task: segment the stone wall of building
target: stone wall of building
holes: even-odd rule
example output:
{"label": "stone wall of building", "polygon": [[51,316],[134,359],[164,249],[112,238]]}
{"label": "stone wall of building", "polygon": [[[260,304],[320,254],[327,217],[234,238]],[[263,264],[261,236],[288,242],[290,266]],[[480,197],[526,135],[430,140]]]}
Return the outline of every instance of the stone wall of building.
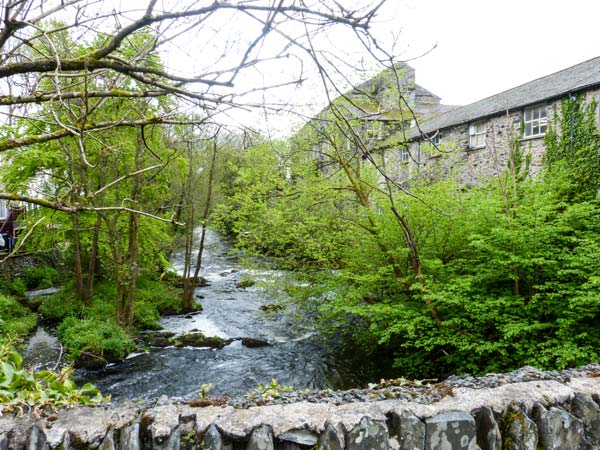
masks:
{"label": "stone wall of building", "polygon": [[[522,116],[522,111],[515,111],[486,119],[487,130],[485,147],[479,148],[469,148],[469,124],[463,124],[447,129],[441,130],[441,142],[435,147],[426,140],[417,140],[410,144],[411,159],[402,170],[402,177],[428,179],[437,179],[454,175],[458,181],[468,186],[477,185],[481,179],[497,175],[506,169],[509,156],[511,143],[520,131]],[[521,139],[522,149],[531,155],[530,171],[532,175],[537,173],[542,169],[545,146],[543,137]],[[555,111],[560,112],[561,100],[555,100],[547,105],[548,123],[552,124]],[[585,97],[588,102],[600,100],[600,90],[592,90],[585,93]],[[600,110],[598,116],[600,125]]]}
{"label": "stone wall of building", "polygon": [[512,374],[497,374],[479,379],[468,378],[457,384],[447,383],[445,394],[430,402],[423,402],[416,387],[404,387],[402,398],[337,404],[302,402],[242,408],[223,406],[194,407],[189,404],[163,402],[147,408],[131,404],[114,407],[78,408],[56,413],[31,414],[17,417],[6,415],[0,418],[0,450],[75,450],[90,449],[113,450],[200,450],[311,450],[499,450],[504,449],[541,450],[600,450],[600,365],[593,365],[563,372],[543,372],[528,368]]}

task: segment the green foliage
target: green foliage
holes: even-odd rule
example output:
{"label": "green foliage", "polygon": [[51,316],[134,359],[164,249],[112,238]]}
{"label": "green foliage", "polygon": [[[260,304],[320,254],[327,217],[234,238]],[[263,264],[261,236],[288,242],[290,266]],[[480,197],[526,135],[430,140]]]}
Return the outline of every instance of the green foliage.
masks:
{"label": "green foliage", "polygon": [[24,299],[27,297],[26,293],[27,289],[24,282],[21,278],[11,278],[4,276],[0,276],[0,293],[22,299]]}
{"label": "green foliage", "polygon": [[22,337],[27,335],[33,331],[37,324],[37,317],[27,308],[22,305],[14,298],[0,293],[0,335],[5,336]]}
{"label": "green foliage", "polygon": [[73,367],[65,367],[58,373],[50,371],[44,371],[33,373],[22,368],[22,359],[20,354],[14,350],[8,341],[4,340],[0,344],[0,412],[29,412],[49,408],[53,409],[78,405],[97,405],[109,399],[102,396],[97,388],[88,383],[78,390],[72,378]]}
{"label": "green foliage", "polygon": [[213,389],[213,385],[209,383],[210,384],[202,384],[201,386],[201,390],[198,395],[199,399],[203,399],[207,398],[209,392]]}
{"label": "green foliage", "polygon": [[52,267],[46,266],[39,267],[35,267],[26,269],[22,276],[25,285],[28,290],[41,289],[46,289],[55,286],[60,280],[60,275],[58,271]]}
{"label": "green foliage", "polygon": [[254,400],[258,399],[264,401],[270,401],[280,397],[284,393],[293,391],[293,387],[289,386],[279,385],[276,379],[272,379],[271,383],[263,385],[259,384],[256,389],[246,394],[246,397],[250,400]]}
{"label": "green foliage", "polygon": [[68,358],[72,360],[81,356],[89,355],[93,357],[100,357],[110,362],[122,359],[131,351],[135,348],[134,342],[125,332],[121,327],[109,321],[104,321],[97,319],[80,319],[73,317],[68,317],[57,327],[57,335],[65,347],[68,352]]}
{"label": "green foliage", "polygon": [[58,322],[70,316],[80,316],[83,311],[83,305],[75,297],[72,286],[70,287],[65,287],[60,291],[43,299],[38,311],[42,318],[51,322]]}
{"label": "green foliage", "polygon": [[342,247],[344,218],[340,216],[336,204],[344,201],[345,193],[334,188],[334,184],[319,177],[313,166],[294,159],[289,150],[281,143],[270,144],[264,143],[248,149],[245,154],[245,158],[235,171],[235,175],[227,197],[224,202],[216,206],[212,218],[213,225],[221,231],[236,237],[238,246],[253,254],[268,255],[283,268],[309,268],[321,265],[337,265],[341,257],[338,251]]}
{"label": "green foliage", "polygon": [[566,197],[573,200],[588,200],[597,196],[600,190],[600,135],[598,131],[596,117],[597,103],[593,101],[587,104],[583,95],[579,95],[565,99],[561,103],[560,111],[554,111],[554,123],[559,125],[555,127],[551,127],[545,138],[546,147],[545,164],[547,171],[546,175],[550,178],[559,177],[561,184],[555,184]]}
{"label": "green foliage", "polygon": [[[116,286],[111,280],[105,280],[95,284],[93,300],[91,306],[86,306],[76,299],[73,285],[69,284],[59,292],[44,299],[38,310],[44,319],[59,323],[58,336],[69,354],[69,359],[75,359],[86,353],[110,360],[121,359],[134,348],[132,338],[116,324],[116,315],[114,301]],[[134,310],[134,323],[137,329],[160,329],[158,322],[162,314],[175,314],[181,310],[181,299],[176,289],[167,284],[152,280],[147,277],[140,277],[137,281],[137,298]]]}

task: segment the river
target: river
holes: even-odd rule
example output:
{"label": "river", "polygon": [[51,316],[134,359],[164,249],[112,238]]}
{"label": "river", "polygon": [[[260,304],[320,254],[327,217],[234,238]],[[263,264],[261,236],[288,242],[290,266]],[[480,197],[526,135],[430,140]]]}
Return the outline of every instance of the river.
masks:
{"label": "river", "polygon": [[[258,308],[269,301],[257,285],[244,288],[238,286],[241,277],[264,280],[279,276],[275,271],[250,271],[243,269],[237,257],[232,255],[230,245],[213,232],[208,232],[203,267],[201,274],[210,284],[197,290],[203,310],[201,314],[170,316],[160,319],[164,330],[182,333],[197,329],[207,335],[228,338],[250,337],[267,341],[272,345],[250,349],[237,340],[221,349],[199,348],[151,348],[146,352],[133,353],[123,362],[110,365],[99,371],[76,370],[75,374],[77,383],[92,382],[105,394],[110,394],[115,401],[156,398],[165,395],[170,397],[195,398],[203,384],[212,384],[211,395],[239,396],[275,379],[281,385],[289,385],[297,389],[312,388],[338,388],[362,385],[377,378],[377,363],[356,358],[352,361],[325,350],[322,342],[316,339],[310,331],[293,326],[285,310],[266,317]],[[181,273],[183,266],[183,254],[175,254],[172,259],[175,269]]]}

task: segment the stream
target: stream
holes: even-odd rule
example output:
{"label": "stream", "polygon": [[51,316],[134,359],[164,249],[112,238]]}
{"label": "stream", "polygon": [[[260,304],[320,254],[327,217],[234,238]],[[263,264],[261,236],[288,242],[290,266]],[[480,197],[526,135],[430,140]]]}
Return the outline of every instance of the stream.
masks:
{"label": "stream", "polygon": [[[269,346],[254,348],[245,347],[239,340],[219,349],[183,347],[151,348],[148,352],[130,354],[125,361],[110,365],[98,371],[76,370],[75,375],[77,383],[92,382],[105,394],[111,394],[113,401],[157,398],[163,395],[180,398],[196,398],[202,384],[213,384],[210,395],[238,396],[255,389],[259,383],[264,385],[274,379],[281,385],[292,386],[296,389],[315,388],[344,388],[363,385],[378,378],[377,364],[367,361],[352,361],[325,350],[323,344],[306,330],[296,331],[284,310],[268,317],[259,310],[260,306],[269,302],[259,287],[236,287],[242,276],[261,281],[278,275],[276,271],[245,271],[236,256],[231,256],[231,246],[213,232],[208,232],[201,274],[208,282],[208,286],[196,289],[203,310],[200,314],[162,317],[161,322],[164,330],[180,334],[196,330],[206,335],[227,338],[249,337],[268,341]],[[46,332],[40,330],[31,341],[44,346],[40,353],[52,356],[54,362],[59,347]],[[183,269],[183,254],[175,254],[172,259],[175,269],[181,274]],[[38,360],[31,366],[47,367],[51,362],[44,364]],[[31,346],[24,354],[35,352],[36,346]]]}

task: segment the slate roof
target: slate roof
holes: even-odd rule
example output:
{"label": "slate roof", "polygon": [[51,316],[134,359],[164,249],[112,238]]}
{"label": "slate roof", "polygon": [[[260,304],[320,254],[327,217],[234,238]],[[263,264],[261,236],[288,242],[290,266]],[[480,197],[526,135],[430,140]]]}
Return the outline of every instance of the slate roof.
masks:
{"label": "slate roof", "polygon": [[[537,79],[495,95],[491,96],[468,105],[457,108],[420,123],[420,130],[424,133],[430,133],[445,128],[473,121],[538,103],[555,99],[563,96],[590,88],[600,84],[600,56],[552,74]],[[408,137],[413,138],[420,136],[419,130],[414,128],[409,130]]]}

